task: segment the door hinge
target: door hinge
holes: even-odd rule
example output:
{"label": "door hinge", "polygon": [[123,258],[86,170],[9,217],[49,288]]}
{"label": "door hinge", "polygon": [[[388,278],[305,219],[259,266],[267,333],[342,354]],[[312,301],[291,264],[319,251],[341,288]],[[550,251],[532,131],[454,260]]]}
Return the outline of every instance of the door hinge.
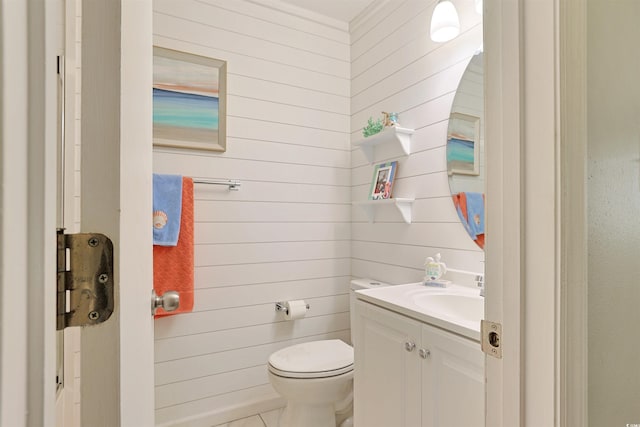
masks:
{"label": "door hinge", "polygon": [[502,358],[502,349],[501,345],[502,335],[502,325],[499,323],[482,320],[481,323],[481,346],[484,353],[497,358]]}
{"label": "door hinge", "polygon": [[113,244],[107,236],[97,233],[64,234],[64,230],[58,229],[57,239],[57,331],[70,326],[82,326],[99,324],[107,320],[111,315],[114,308]]}

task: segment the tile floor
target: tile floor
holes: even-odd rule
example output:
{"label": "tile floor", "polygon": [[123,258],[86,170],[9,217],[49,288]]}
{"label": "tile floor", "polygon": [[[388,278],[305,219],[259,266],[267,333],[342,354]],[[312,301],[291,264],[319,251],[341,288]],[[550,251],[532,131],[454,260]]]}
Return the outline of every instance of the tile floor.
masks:
{"label": "tile floor", "polygon": [[277,427],[279,418],[284,408],[280,408],[282,409],[278,409],[246,418],[233,421],[229,423],[219,425],[214,427]]}

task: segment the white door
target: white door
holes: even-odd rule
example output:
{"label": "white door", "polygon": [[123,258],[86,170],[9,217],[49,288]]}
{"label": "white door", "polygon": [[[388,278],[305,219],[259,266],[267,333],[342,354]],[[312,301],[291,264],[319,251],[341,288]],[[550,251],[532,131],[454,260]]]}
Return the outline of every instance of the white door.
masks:
{"label": "white door", "polygon": [[[28,2],[1,0],[0,8],[0,196],[0,374],[0,426],[51,426],[55,423],[54,414],[56,390],[55,292],[56,162],[56,57],[59,44],[55,23],[58,3]],[[51,25],[43,26],[45,18]]]}
{"label": "white door", "polygon": [[563,308],[561,281],[565,269],[560,222],[562,194],[560,188],[562,173],[558,152],[562,108],[567,108],[558,101],[558,93],[563,87],[559,65],[562,59],[577,54],[562,38],[579,27],[566,24],[573,2],[524,0],[489,0],[484,3],[484,28],[486,120],[487,158],[487,221],[485,318],[502,324],[503,359],[486,356],[486,425],[493,427],[561,425],[563,367],[559,362],[564,350],[560,344]]}
{"label": "white door", "polygon": [[[82,2],[82,157],[81,161],[82,231],[102,232],[114,241],[116,296],[116,309],[110,320],[99,326],[85,328],[82,332],[82,425],[103,426],[150,426],[154,425],[153,404],[153,323],[150,311],[150,297],[152,286],[152,251],[149,219],[151,208],[151,0],[134,2]],[[1,320],[0,325],[0,426],[52,426],[55,422],[55,319],[56,117],[55,42],[61,31],[59,17],[63,12],[57,2],[0,0],[1,92],[0,228],[2,232],[0,247]]]}
{"label": "white door", "polygon": [[521,188],[520,165],[520,99],[519,20],[507,21],[503,16],[520,16],[519,2],[489,2],[484,3],[484,36],[486,120],[485,139],[492,142],[486,146],[487,174],[487,240],[485,248],[485,319],[503,324],[504,329],[502,338],[503,358],[499,359],[487,355],[485,363],[486,375],[486,397],[485,426],[504,427],[520,425],[521,397],[520,359],[521,355],[520,336],[521,331],[520,312],[522,308],[521,297],[521,253],[520,232],[522,212],[520,204]]}
{"label": "white door", "polygon": [[153,321],[150,310],[152,282],[152,232],[150,227],[152,166],[151,105],[152,48],[151,5],[149,1],[82,2],[82,97],[81,222],[83,231],[101,232],[109,236],[114,244],[116,287],[116,308],[112,318],[100,326],[82,329],[81,376],[82,425],[152,426],[154,422],[153,363]]}

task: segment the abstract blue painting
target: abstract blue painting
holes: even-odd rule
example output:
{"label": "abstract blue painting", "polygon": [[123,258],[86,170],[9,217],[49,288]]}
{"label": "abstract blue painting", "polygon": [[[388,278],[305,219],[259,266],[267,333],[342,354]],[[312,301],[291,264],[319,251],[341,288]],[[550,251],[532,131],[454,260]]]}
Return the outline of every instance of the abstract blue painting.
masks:
{"label": "abstract blue painting", "polygon": [[458,113],[452,113],[449,120],[449,125],[446,150],[447,168],[448,174],[479,175],[479,119],[476,117]]}
{"label": "abstract blue painting", "polygon": [[154,144],[159,145],[221,151],[226,150],[224,118],[226,94],[226,62],[214,59],[158,47],[154,47],[153,82],[153,128]]}

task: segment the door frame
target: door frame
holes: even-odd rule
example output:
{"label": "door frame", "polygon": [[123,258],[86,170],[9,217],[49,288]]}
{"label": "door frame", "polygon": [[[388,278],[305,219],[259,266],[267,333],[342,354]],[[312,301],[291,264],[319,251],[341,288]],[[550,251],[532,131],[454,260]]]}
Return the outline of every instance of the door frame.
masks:
{"label": "door frame", "polygon": [[485,72],[485,138],[493,142],[486,146],[487,175],[486,223],[488,237],[485,247],[485,319],[503,324],[501,344],[503,349],[502,359],[486,356],[485,425],[495,427],[505,427],[522,425],[524,379],[521,375],[523,352],[524,327],[522,317],[524,309],[524,247],[523,167],[522,114],[523,103],[521,50],[522,26],[521,19],[522,1],[485,1],[483,17]]}
{"label": "door frame", "polygon": [[154,426],[154,380],[153,319],[151,315],[152,265],[152,228],[149,223],[152,210],[152,7],[151,0],[138,1],[120,0],[104,2],[83,2],[82,23],[81,168],[81,230],[85,232],[102,232],[110,237],[114,245],[114,261],[116,281],[115,300],[116,307],[111,319],[101,325],[81,329],[81,425],[117,425]]}
{"label": "door frame", "polygon": [[[86,25],[82,35],[84,44],[93,47],[93,52],[83,51],[83,64],[95,67],[117,64],[104,81],[83,74],[83,89],[89,92],[116,90],[96,102],[83,104],[83,143],[87,144],[83,157],[82,195],[84,199],[82,217],[83,231],[103,232],[113,239],[116,258],[117,309],[106,324],[83,330],[83,343],[95,342],[95,347],[82,347],[82,425],[154,425],[153,322],[150,311],[150,298],[152,286],[152,232],[150,227],[152,160],[151,114],[152,44],[152,0],[136,1],[121,0],[108,2],[83,2],[84,12],[91,16],[91,8],[107,4],[101,19],[105,25]],[[0,229],[3,235],[0,244],[0,425],[53,426],[55,422],[55,359],[56,147],[56,73],[52,43],[59,41],[59,2],[0,0],[0,133]],[[96,135],[100,118],[111,118],[106,135]],[[106,49],[107,36],[112,43],[103,56],[97,53]]]}
{"label": "door frame", "polygon": [[558,393],[558,426],[588,426],[588,420],[588,337],[587,277],[588,267],[587,168],[587,4],[584,0],[563,0],[559,6],[559,114],[561,118],[559,126],[560,145],[558,167],[560,171],[560,237],[560,290],[558,294],[558,316],[559,320],[558,337],[558,376],[556,389]]}
{"label": "door frame", "polygon": [[[580,239],[581,225],[568,230],[569,206],[561,191],[579,187],[579,171],[567,178],[574,184],[561,184],[562,168],[577,167],[561,156],[569,152],[564,113],[573,95],[582,93],[579,85],[563,93],[567,80],[560,58],[578,44],[582,26],[565,21],[572,10],[580,9],[579,1],[528,2],[524,0],[485,1],[485,40],[488,74],[487,134],[498,141],[502,150],[487,150],[488,163],[495,164],[488,177],[487,226],[493,236],[487,243],[487,319],[504,322],[504,360],[487,358],[487,424],[494,426],[527,425],[564,425],[563,412],[569,407],[582,414],[583,393],[573,405],[567,400],[568,384],[585,386],[579,378],[564,383],[568,363],[567,336],[584,313],[579,313],[586,294],[577,289],[579,301],[574,304],[565,293],[574,277],[584,286],[580,261],[562,258],[570,246],[585,251]],[[54,378],[37,374],[55,370],[54,339],[42,321],[53,317],[45,301],[53,298],[49,273],[55,267],[53,256],[42,250],[55,241],[54,222],[55,203],[46,189],[55,185],[54,169],[45,139],[46,119],[43,105],[47,105],[46,90],[36,90],[45,80],[45,26],[41,25],[47,11],[44,0],[25,2],[0,0],[2,28],[0,35],[0,92],[1,156],[0,167],[0,225],[3,237],[0,243],[0,316],[0,367],[3,380],[0,386],[0,424],[50,425],[53,421]],[[121,308],[113,322],[128,322],[149,307],[151,249],[141,247],[147,236],[141,216],[150,198],[151,156],[151,123],[141,126],[136,117],[150,116],[151,95],[144,93],[151,76],[151,1],[132,2],[118,1],[121,56],[102,58],[120,63],[118,134],[109,159],[121,172],[132,171],[131,181],[118,181],[118,206],[122,206],[117,247],[121,247],[119,279]],[[112,338],[120,362],[117,387],[107,393],[117,393],[117,424],[153,425],[153,396],[149,389],[141,391],[140,383],[153,382],[153,364],[146,357],[129,357],[129,350],[152,347],[151,338],[134,332],[128,323],[119,339]],[[585,358],[584,341],[573,349]],[[541,174],[548,177],[539,188],[533,188]],[[540,78],[549,83],[535,87]],[[126,372],[137,372],[126,379]],[[530,241],[540,229],[543,233]],[[90,393],[82,394],[85,403]]]}
{"label": "door frame", "polygon": [[554,426],[587,425],[586,236],[586,6],[583,0],[556,0],[549,2],[522,0],[485,1],[484,14],[487,110],[487,138],[493,142],[487,148],[488,177],[487,224],[491,238],[487,242],[486,277],[486,318],[503,323],[503,360],[487,357],[487,426]]}
{"label": "door frame", "polygon": [[27,2],[0,0],[0,29],[0,127],[1,131],[0,180],[0,305],[0,425],[51,426],[55,421],[55,326],[49,329],[46,325],[55,325],[55,285],[56,167],[56,53],[58,40],[55,26],[57,2],[38,0]]}
{"label": "door frame", "polygon": [[586,7],[581,0],[555,0],[551,2],[520,0],[485,1],[484,13],[487,111],[486,137],[493,142],[487,148],[488,175],[487,224],[490,236],[486,249],[486,319],[503,323],[503,360],[487,357],[487,426],[586,425],[586,267],[584,176],[586,110],[584,104],[586,83],[585,66]]}

